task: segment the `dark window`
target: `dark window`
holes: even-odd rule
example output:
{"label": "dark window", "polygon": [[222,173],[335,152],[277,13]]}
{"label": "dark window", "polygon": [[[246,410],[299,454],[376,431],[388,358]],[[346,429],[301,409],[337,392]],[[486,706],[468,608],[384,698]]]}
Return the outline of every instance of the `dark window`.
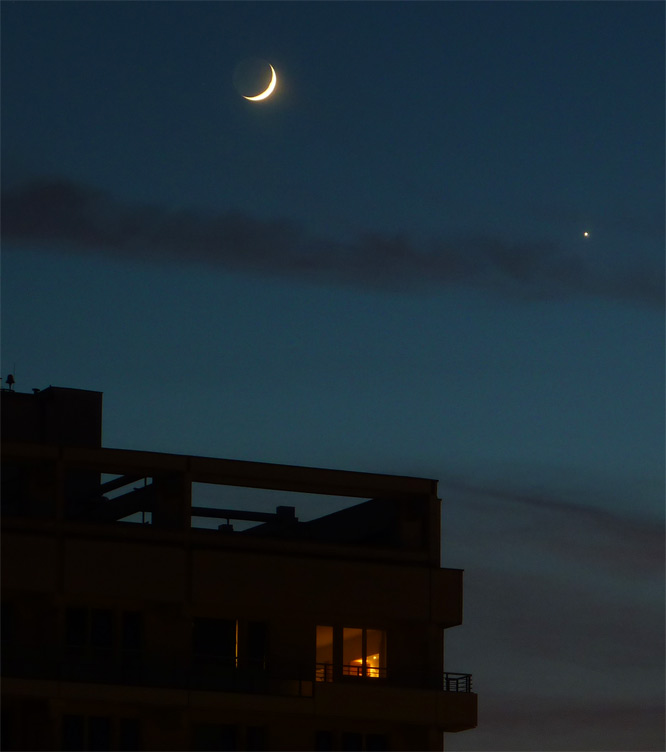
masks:
{"label": "dark window", "polygon": [[111,749],[111,723],[109,717],[90,717],[89,721],[88,738],[88,750],[102,751]]}
{"label": "dark window", "polygon": [[2,644],[6,646],[12,644],[15,638],[15,625],[14,621],[15,617],[13,604],[8,602],[3,602],[1,605],[1,615],[0,632]]}
{"label": "dark window", "polygon": [[389,749],[387,736],[382,734],[368,734],[366,738],[366,750],[369,752],[388,752]]}
{"label": "dark window", "polygon": [[102,609],[93,609],[91,612],[91,632],[90,637],[92,647],[101,650],[107,650],[112,648],[113,642],[113,614],[110,610]]}
{"label": "dark window", "polygon": [[66,613],[66,623],[65,627],[66,635],[66,645],[74,647],[82,647],[86,645],[87,641],[87,610],[82,608],[67,608]]}
{"label": "dark window", "polygon": [[14,739],[14,715],[10,710],[3,709],[1,714],[0,727],[0,749],[4,750],[8,750],[16,748],[16,743]]}
{"label": "dark window", "polygon": [[315,750],[318,752],[332,752],[334,749],[334,741],[332,732],[325,730],[320,730],[316,732],[315,743]]}
{"label": "dark window", "polygon": [[207,724],[197,724],[194,729],[194,748],[195,752],[213,752],[232,751],[237,749],[237,730],[236,726],[221,724]]}
{"label": "dark window", "polygon": [[362,752],[363,748],[363,736],[359,733],[342,733],[341,748],[344,752]]}
{"label": "dark window", "polygon": [[122,752],[136,752],[141,749],[141,732],[139,719],[134,718],[124,718],[120,720],[119,733],[119,742],[118,749]]}
{"label": "dark window", "polygon": [[195,618],[193,626],[193,652],[199,656],[214,656],[234,664],[236,659],[236,621],[207,618]]}
{"label": "dark window", "polygon": [[259,752],[268,749],[267,740],[266,728],[262,726],[251,726],[247,728],[246,735],[246,750],[253,752]]}
{"label": "dark window", "polygon": [[243,657],[251,667],[265,669],[267,640],[267,627],[265,622],[250,622],[247,626],[247,642],[244,650],[242,651]]}
{"label": "dark window", "polygon": [[67,646],[81,648],[89,646],[97,650],[107,651],[112,649],[114,640],[114,612],[107,609],[89,609],[69,606],[66,610],[65,619],[65,639]]}
{"label": "dark window", "polygon": [[122,649],[125,651],[141,651],[143,644],[143,621],[141,613],[136,611],[125,611],[122,616]]}
{"label": "dark window", "polygon": [[85,717],[78,715],[66,715],[62,717],[61,732],[61,749],[70,752],[74,752],[86,749],[85,730]]}

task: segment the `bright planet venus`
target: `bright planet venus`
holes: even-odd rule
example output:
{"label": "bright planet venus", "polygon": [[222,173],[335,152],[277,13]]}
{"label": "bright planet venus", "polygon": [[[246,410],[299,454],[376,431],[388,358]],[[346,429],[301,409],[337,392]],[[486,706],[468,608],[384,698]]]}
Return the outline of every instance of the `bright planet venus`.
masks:
{"label": "bright planet venus", "polygon": [[255,102],[264,100],[271,96],[277,84],[277,75],[273,66],[265,60],[256,58],[249,58],[240,62],[235,68],[233,78],[234,86],[240,95],[246,100]]}

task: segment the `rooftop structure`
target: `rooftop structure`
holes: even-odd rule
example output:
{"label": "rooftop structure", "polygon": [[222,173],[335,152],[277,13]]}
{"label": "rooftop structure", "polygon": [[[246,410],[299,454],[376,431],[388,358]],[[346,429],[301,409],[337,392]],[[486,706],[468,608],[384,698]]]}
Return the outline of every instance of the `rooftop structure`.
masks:
{"label": "rooftop structure", "polygon": [[[3,750],[100,750],[442,750],[444,733],[474,728],[478,706],[469,675],[444,671],[443,630],[462,623],[462,570],[440,568],[440,503],[435,480],[108,448],[101,443],[101,393],[52,387],[32,394],[2,391],[2,482]],[[228,503],[247,488],[274,492],[279,501],[271,512]],[[351,505],[311,520],[312,496],[348,498]],[[202,487],[207,491],[204,504],[195,498]],[[305,508],[283,502],[306,499]],[[211,503],[220,488],[223,504]]]}

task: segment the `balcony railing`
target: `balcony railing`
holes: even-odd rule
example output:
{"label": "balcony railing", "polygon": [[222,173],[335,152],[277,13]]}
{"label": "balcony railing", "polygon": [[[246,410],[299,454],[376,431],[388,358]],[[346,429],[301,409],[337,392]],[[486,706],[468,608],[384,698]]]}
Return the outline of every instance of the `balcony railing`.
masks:
{"label": "balcony railing", "polygon": [[[472,674],[445,672],[442,676],[442,690],[449,692],[472,692]],[[387,668],[367,667],[355,665],[342,665],[340,674],[344,677],[348,676],[387,679]],[[334,678],[334,666],[330,663],[316,663],[315,668],[315,682],[332,682]]]}
{"label": "balcony railing", "polygon": [[[363,678],[376,678],[385,679],[387,675],[386,667],[375,667],[351,664],[341,665],[341,676],[347,676]],[[317,663],[315,666],[315,681],[320,682],[329,682],[333,681],[334,675],[334,668],[332,663]]]}
{"label": "balcony railing", "polygon": [[376,667],[351,664],[342,665],[342,676],[349,676],[373,678],[378,678],[385,679],[387,674],[385,667]]}
{"label": "balcony railing", "polygon": [[472,675],[470,674],[444,672],[444,690],[450,692],[472,692]]}
{"label": "balcony railing", "polygon": [[329,682],[333,681],[333,664],[329,663],[316,663],[315,668],[315,682]]}
{"label": "balcony railing", "polygon": [[290,664],[266,666],[263,661],[255,664],[246,662],[241,666],[223,665],[212,662],[201,663],[197,661],[179,665],[157,660],[143,660],[137,655],[87,654],[83,656],[76,656],[56,650],[37,651],[3,650],[2,674],[7,677],[39,678],[102,683],[199,689],[266,694],[293,694],[303,696],[312,696],[313,682],[356,681],[374,683],[374,679],[389,680],[393,686],[439,689],[448,692],[472,692],[472,674],[446,672],[430,678],[405,675],[402,671],[390,674],[385,668],[351,665],[339,667],[339,673],[331,663],[315,663],[313,677],[312,664]]}

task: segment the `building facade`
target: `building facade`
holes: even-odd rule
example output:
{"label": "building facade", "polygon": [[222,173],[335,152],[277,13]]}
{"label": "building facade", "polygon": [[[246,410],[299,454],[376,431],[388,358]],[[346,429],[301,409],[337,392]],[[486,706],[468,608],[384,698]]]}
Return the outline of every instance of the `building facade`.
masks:
{"label": "building facade", "polygon": [[[434,480],[106,448],[101,443],[102,393],[52,387],[33,394],[2,391],[2,644],[2,750],[442,750],[443,734],[475,727],[478,704],[469,675],[444,672],[443,630],[462,623],[462,570],[440,568],[440,502]],[[200,486],[271,490],[283,501],[287,493],[349,497],[351,507],[301,522],[293,505],[280,504],[271,512],[196,504],[191,489]],[[208,529],[194,527],[193,520],[208,520]]]}

